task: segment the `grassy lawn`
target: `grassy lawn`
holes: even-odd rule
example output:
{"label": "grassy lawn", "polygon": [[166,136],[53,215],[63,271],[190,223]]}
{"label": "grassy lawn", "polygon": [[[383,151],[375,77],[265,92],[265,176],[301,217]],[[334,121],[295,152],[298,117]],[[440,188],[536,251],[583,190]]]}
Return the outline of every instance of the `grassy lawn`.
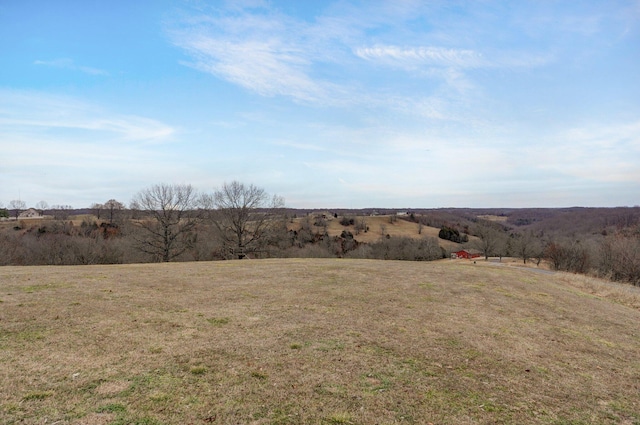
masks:
{"label": "grassy lawn", "polygon": [[544,274],[514,267],[488,266],[465,261],[413,262],[281,259],[191,263],[62,267],[0,267],[0,424],[402,424],[640,424],[640,294],[631,287],[624,295],[607,284],[565,274]]}

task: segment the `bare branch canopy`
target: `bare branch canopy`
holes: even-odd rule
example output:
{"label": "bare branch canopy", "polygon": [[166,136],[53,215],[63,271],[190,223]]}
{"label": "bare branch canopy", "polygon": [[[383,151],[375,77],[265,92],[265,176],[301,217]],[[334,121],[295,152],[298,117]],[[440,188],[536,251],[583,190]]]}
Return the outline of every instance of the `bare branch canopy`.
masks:
{"label": "bare branch canopy", "polygon": [[144,252],[153,256],[157,259],[166,262],[170,261],[185,252],[190,246],[192,242],[192,232],[196,226],[198,215],[196,210],[198,206],[198,196],[194,188],[190,185],[171,185],[163,183],[152,186],[137,193],[134,197],[131,204],[132,209],[141,211],[145,214],[137,223],[144,231],[142,236],[138,240],[138,248]]}
{"label": "bare branch canopy", "polygon": [[284,199],[276,195],[271,196],[263,189],[253,185],[246,185],[235,180],[230,183],[225,183],[208,198],[208,203],[216,207],[213,223],[217,228],[231,255],[240,259],[245,258],[247,254],[259,251],[267,232],[274,223],[274,215],[278,209],[284,207]]}

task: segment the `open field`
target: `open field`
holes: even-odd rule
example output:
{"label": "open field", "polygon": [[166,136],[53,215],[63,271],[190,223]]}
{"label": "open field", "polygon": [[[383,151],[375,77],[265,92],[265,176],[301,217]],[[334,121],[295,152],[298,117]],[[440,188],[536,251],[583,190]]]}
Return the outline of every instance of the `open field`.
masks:
{"label": "open field", "polygon": [[[54,216],[42,216],[44,217],[22,218],[16,219],[13,217],[6,219],[0,221],[0,229],[9,229],[17,226],[26,227],[24,228],[43,226],[49,225],[55,222]],[[92,215],[74,215],[62,221],[69,223],[73,223],[74,226],[80,226],[84,220],[96,220],[96,217]]]}
{"label": "open field", "polygon": [[263,260],[104,266],[0,267],[0,424],[378,424],[640,424],[640,293],[635,289],[579,276],[464,261],[410,262],[322,259]]}

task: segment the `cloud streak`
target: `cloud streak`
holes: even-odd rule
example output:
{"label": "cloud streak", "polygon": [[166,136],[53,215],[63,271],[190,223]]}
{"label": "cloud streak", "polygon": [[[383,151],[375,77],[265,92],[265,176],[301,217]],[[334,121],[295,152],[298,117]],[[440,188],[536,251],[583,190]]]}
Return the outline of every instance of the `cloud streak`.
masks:
{"label": "cloud streak", "polygon": [[346,16],[320,16],[313,22],[305,22],[265,9],[233,9],[225,11],[218,11],[211,15],[197,15],[178,24],[169,32],[175,45],[183,49],[192,59],[184,64],[237,85],[262,96],[285,96],[296,102],[312,105],[327,106],[377,105],[387,101],[379,94],[363,90],[358,82],[358,73],[366,72],[366,69],[353,69],[349,72],[341,72],[343,82],[325,75],[327,67],[343,68],[357,62],[350,43],[361,40],[368,25]]}
{"label": "cloud streak", "polygon": [[86,66],[78,65],[71,59],[65,58],[59,58],[61,59],[47,60],[39,60],[33,61],[34,65],[43,66],[61,69],[65,69],[74,71],[78,71],[82,72],[86,74],[100,76],[108,76],[110,72],[100,69]]}
{"label": "cloud streak", "polygon": [[[479,68],[530,68],[542,66],[549,63],[552,59],[550,55],[540,55],[506,51],[489,55],[470,49],[461,49],[433,46],[405,47],[390,45],[377,45],[370,47],[361,47],[354,50],[355,55],[364,60],[377,64],[413,71],[428,68],[445,68],[461,70]],[[433,73],[429,75],[438,75]]]}
{"label": "cloud streak", "polygon": [[195,60],[186,64],[202,71],[210,73],[264,96],[274,96],[279,95],[288,96],[300,101],[310,102],[327,101],[327,88],[310,78],[305,70],[311,63],[291,49],[277,41],[269,41],[263,42],[256,40],[238,42],[222,41],[202,34],[195,37],[184,37],[177,43],[191,53]]}
{"label": "cloud streak", "polygon": [[35,92],[0,90],[0,132],[39,132],[57,130],[84,130],[101,133],[103,138],[107,137],[112,140],[146,142],[160,142],[169,140],[176,130],[170,126],[152,119],[131,115],[125,115],[108,112],[95,105],[67,97]]}
{"label": "cloud streak", "polygon": [[362,47],[355,50],[356,56],[366,60],[403,68],[414,69],[419,66],[426,65],[446,67],[465,68],[470,68],[486,66],[486,62],[481,54],[472,50],[462,49],[456,49],[440,47],[425,47],[403,48],[398,46],[388,45],[378,45],[371,47]]}

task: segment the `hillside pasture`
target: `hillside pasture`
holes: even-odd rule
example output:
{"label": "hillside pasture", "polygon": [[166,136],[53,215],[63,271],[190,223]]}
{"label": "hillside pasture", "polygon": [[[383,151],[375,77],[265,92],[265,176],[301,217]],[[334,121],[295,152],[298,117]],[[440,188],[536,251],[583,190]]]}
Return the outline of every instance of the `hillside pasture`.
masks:
{"label": "hillside pasture", "polygon": [[449,424],[640,424],[640,303],[640,295],[633,287],[622,296],[605,282],[562,273],[537,273],[529,269],[457,260],[425,262],[319,259],[261,260],[105,266],[0,267],[0,424]]}
{"label": "hillside pasture", "polygon": [[[441,246],[449,251],[460,249],[463,245],[448,240],[438,239],[438,236],[440,229],[435,227],[423,226],[420,232],[418,223],[413,222],[396,217],[395,221],[391,222],[389,215],[380,215],[376,216],[353,216],[354,220],[364,220],[368,228],[366,232],[362,231],[356,234],[355,225],[351,225],[345,226],[340,223],[341,218],[326,217],[327,228],[327,232],[331,237],[340,236],[343,231],[349,231],[354,235],[354,239],[363,243],[375,243],[387,235],[394,238],[401,237],[405,237],[415,239],[430,237],[436,238]],[[302,221],[307,218],[298,218],[289,224],[289,229],[298,230],[302,225]],[[322,233],[323,229],[319,226],[312,226],[315,232]],[[311,221],[313,224],[313,217]]]}

